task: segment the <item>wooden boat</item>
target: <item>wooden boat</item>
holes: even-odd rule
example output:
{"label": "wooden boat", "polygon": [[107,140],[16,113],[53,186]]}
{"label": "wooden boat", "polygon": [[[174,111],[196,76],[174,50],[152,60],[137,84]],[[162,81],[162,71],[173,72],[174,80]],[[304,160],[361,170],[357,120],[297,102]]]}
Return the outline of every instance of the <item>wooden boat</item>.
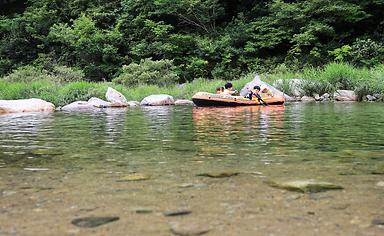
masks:
{"label": "wooden boat", "polygon": [[[192,100],[196,106],[250,106],[263,105],[256,97],[251,100],[242,96],[236,96],[219,94],[215,94],[204,92],[197,92],[192,98]],[[261,96],[263,100],[269,105],[279,105],[284,104],[284,97],[278,95],[270,96],[266,94],[262,94]]]}

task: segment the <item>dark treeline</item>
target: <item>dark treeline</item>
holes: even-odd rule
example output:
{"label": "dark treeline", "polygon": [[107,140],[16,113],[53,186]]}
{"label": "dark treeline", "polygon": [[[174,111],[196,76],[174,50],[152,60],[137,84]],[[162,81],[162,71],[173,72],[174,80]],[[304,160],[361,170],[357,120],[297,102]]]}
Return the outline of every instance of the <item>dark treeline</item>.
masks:
{"label": "dark treeline", "polygon": [[21,66],[30,65],[41,67],[48,70],[54,65],[58,65],[82,69],[88,80],[99,81],[103,79],[110,80],[118,76],[123,70],[123,66],[150,58],[155,61],[162,60],[170,60],[180,82],[190,81],[198,77],[228,79],[237,78],[243,74],[252,71],[266,70],[282,64],[290,68],[299,69],[306,66],[320,66],[334,60],[346,61],[359,66],[373,66],[384,61],[384,0],[221,0],[123,0],[119,1],[83,0],[0,0],[0,77]]}

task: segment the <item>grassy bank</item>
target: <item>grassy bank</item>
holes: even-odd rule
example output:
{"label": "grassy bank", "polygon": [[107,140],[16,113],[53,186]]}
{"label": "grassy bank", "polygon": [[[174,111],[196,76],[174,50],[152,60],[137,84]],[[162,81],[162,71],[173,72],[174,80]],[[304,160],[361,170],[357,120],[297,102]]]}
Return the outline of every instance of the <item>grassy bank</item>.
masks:
{"label": "grassy bank", "polygon": [[[165,87],[160,87],[153,85],[142,85],[134,87],[127,87],[123,85],[105,82],[100,83],[81,81],[69,82],[57,80],[53,80],[48,77],[44,77],[36,79],[35,73],[31,79],[23,77],[23,80],[8,80],[9,76],[0,80],[0,99],[11,99],[40,98],[53,103],[57,106],[61,106],[79,100],[87,100],[92,97],[97,97],[104,99],[108,86],[112,87],[124,94],[128,100],[133,100],[140,101],[145,97],[152,94],[168,94],[173,96],[177,99],[190,99],[195,92],[202,91],[207,91],[214,92],[216,87],[224,85],[226,81],[197,79],[190,83]],[[311,96],[315,93],[321,94],[326,93],[332,93],[338,89],[342,89],[355,90],[359,97],[369,94],[379,93],[384,94],[384,65],[369,69],[363,68],[356,68],[348,64],[340,64],[332,63],[323,68],[308,68],[302,71],[291,71],[287,68],[281,67],[270,73],[260,75],[262,80],[272,84],[276,83],[278,88],[293,96],[292,79],[301,79],[300,88],[303,95]],[[249,74],[236,81],[232,81],[236,89],[240,90],[245,84],[253,79],[254,74]]]}
{"label": "grassy bank", "polygon": [[[154,94],[168,94],[173,96],[177,99],[190,99],[197,91],[210,91],[214,92],[216,87],[223,86],[226,81],[214,80],[206,80],[201,79],[181,85],[176,85],[168,87],[160,87],[153,85],[145,85],[129,88],[123,85],[105,82],[103,83],[88,82],[84,81],[64,83],[59,83],[47,80],[42,80],[34,81],[29,83],[23,82],[0,81],[0,99],[9,100],[31,98],[40,98],[53,103],[57,106],[62,106],[78,100],[87,100],[92,97],[96,97],[104,99],[108,87],[112,87],[120,92],[129,100],[141,101],[145,97]],[[241,88],[254,77],[250,76],[233,82],[233,83],[236,88]]]}

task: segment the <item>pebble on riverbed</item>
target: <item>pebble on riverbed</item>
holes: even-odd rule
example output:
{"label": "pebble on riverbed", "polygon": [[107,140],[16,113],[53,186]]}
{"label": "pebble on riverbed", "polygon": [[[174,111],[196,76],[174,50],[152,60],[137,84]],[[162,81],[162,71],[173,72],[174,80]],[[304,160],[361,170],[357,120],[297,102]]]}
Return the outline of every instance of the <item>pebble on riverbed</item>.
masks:
{"label": "pebble on riverbed", "polygon": [[271,181],[266,181],[267,184],[273,187],[287,190],[292,191],[308,193],[313,193],[326,191],[331,190],[338,190],[343,189],[343,187],[332,183],[315,181],[316,180],[298,180],[294,181],[279,182]]}
{"label": "pebble on riverbed", "polygon": [[128,175],[123,177],[118,180],[117,181],[117,182],[134,181],[148,180],[152,177],[150,175],[142,174],[130,174],[132,175]]}
{"label": "pebble on riverbed", "polygon": [[200,176],[214,178],[224,178],[229,177],[236,176],[241,173],[237,172],[208,172],[210,173],[205,173],[197,174],[197,176]]}
{"label": "pebble on riverbed", "polygon": [[196,224],[189,224],[183,223],[185,224],[177,223],[171,223],[170,226],[171,229],[170,229],[173,234],[181,236],[193,236],[202,235],[208,233],[210,230],[206,228],[200,226]]}
{"label": "pebble on riverbed", "polygon": [[121,218],[117,217],[86,217],[82,218],[73,219],[71,223],[79,227],[90,228],[95,227],[115,221],[119,220]]}
{"label": "pebble on riverbed", "polygon": [[167,211],[162,214],[165,216],[178,216],[187,215],[193,212],[189,211],[191,210],[180,209],[182,210],[177,210]]}

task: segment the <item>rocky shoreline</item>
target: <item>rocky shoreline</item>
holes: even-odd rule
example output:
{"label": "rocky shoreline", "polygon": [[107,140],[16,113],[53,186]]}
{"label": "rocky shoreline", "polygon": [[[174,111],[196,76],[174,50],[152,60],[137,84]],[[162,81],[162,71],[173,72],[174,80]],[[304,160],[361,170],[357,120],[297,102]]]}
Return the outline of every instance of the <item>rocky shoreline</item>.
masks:
{"label": "rocky shoreline", "polygon": [[[106,97],[106,101],[99,98],[93,97],[86,101],[76,101],[62,107],[58,107],[56,108],[54,104],[43,100],[34,98],[18,100],[0,100],[0,114],[27,112],[47,112],[60,111],[69,112],[90,111],[99,109],[110,108],[139,107],[137,106],[165,106],[169,105],[184,106],[194,106],[193,102],[189,100],[175,100],[172,96],[165,94],[151,95],[144,98],[141,102],[135,101],[128,101],[123,94],[110,87],[108,87],[105,97]],[[245,85],[241,92],[241,94],[245,92],[251,87],[262,84],[266,86],[275,94],[279,94],[284,95],[286,102],[343,102],[347,101],[349,102],[358,101],[358,98],[354,91],[350,90],[337,90],[332,94],[326,93],[321,95],[319,94],[313,94],[313,96],[300,96],[300,92],[296,91],[296,96],[289,96],[272,86],[262,81],[257,77],[252,81]],[[363,98],[363,101],[375,102],[384,101],[384,96],[381,94],[375,94],[371,95],[368,95]]]}

